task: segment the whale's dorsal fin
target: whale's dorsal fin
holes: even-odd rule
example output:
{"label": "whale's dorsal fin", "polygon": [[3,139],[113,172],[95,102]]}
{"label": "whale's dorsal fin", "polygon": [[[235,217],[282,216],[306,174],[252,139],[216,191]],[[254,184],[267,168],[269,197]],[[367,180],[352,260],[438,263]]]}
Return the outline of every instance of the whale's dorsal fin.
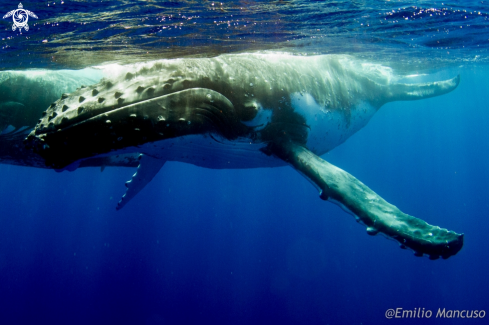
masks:
{"label": "whale's dorsal fin", "polygon": [[139,157],[139,165],[136,172],[132,177],[133,178],[126,183],[126,192],[118,203],[116,210],[120,210],[150,182],[162,167],[166,161],[161,159],[154,158],[147,155],[141,154]]}
{"label": "whale's dorsal fin", "polygon": [[398,208],[389,203],[353,176],[341,169],[327,162],[300,145],[285,141],[280,143],[270,143],[268,148],[271,153],[288,163],[314,184],[320,190],[320,196],[323,200],[327,200],[340,206],[347,212],[355,216],[356,220],[366,226],[368,234],[373,235],[380,233],[399,242],[402,248],[409,248],[413,250],[416,256],[428,255],[430,259],[447,258],[456,254],[463,246],[463,234],[458,234],[452,231],[428,224],[424,221],[401,212]]}

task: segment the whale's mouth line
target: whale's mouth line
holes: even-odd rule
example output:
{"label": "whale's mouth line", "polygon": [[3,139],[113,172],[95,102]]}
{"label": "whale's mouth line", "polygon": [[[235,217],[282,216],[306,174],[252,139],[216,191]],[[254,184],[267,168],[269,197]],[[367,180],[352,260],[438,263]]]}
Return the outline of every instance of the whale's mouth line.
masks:
{"label": "whale's mouth line", "polygon": [[47,130],[49,131],[41,134],[48,134],[60,131],[64,131],[74,127],[80,126],[84,124],[92,122],[100,118],[105,115],[105,116],[110,117],[107,115],[130,109],[137,105],[142,105],[146,103],[160,99],[172,94],[172,93],[168,94],[138,101],[133,102],[127,105],[122,106],[104,111],[80,121],[78,121],[72,124],[64,126],[55,130]]}
{"label": "whale's mouth line", "polygon": [[46,117],[44,123],[38,123],[35,130],[29,134],[24,143],[45,159],[46,165],[56,169],[61,169],[74,162],[83,159],[130,147],[138,147],[147,143],[194,134],[204,134],[215,133],[224,138],[232,140],[249,133],[249,129],[241,123],[232,103],[220,93],[207,88],[190,88],[168,94],[154,97],[114,108],[107,106],[94,112],[83,112],[85,118],[78,117],[78,121],[68,124],[66,119],[71,116],[77,118],[72,109],[65,112],[59,111],[50,121],[49,127],[46,127]]}
{"label": "whale's mouth line", "polygon": [[154,97],[142,100],[132,102],[132,103],[126,105],[120,106],[116,108],[110,109],[104,112],[101,112],[83,121],[77,123],[81,123],[90,119],[93,118],[109,113],[114,112],[120,110],[129,108],[135,105],[139,105],[141,104],[148,103],[154,100],[160,99],[169,95],[173,94],[174,93],[170,93],[168,94]]}
{"label": "whale's mouth line", "polygon": [[96,109],[101,111],[95,114],[88,116],[84,119],[77,121],[77,119],[81,118],[79,114],[70,119],[75,120],[71,124],[69,120],[57,126],[53,124],[54,128],[49,126],[47,127],[41,128],[39,122],[34,129],[37,136],[44,134],[48,134],[59,131],[63,131],[69,129],[73,127],[82,125],[88,122],[114,112],[119,111],[130,109],[134,106],[139,105],[143,105],[152,101],[158,100],[176,93],[178,93],[178,91],[172,92],[166,94],[144,99],[134,101],[129,103],[122,106],[115,107],[115,108],[111,105],[106,106],[107,110],[103,110],[103,106]]}

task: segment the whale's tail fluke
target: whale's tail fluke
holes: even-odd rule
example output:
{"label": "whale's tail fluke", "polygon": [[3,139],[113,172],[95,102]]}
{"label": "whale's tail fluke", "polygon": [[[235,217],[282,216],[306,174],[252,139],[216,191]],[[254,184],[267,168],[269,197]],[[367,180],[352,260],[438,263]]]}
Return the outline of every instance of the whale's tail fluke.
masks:
{"label": "whale's tail fluke", "polygon": [[386,97],[385,95],[386,102],[397,101],[404,101],[424,99],[442,95],[448,93],[452,91],[459,85],[460,81],[460,75],[451,79],[437,82],[424,83],[412,84],[393,84],[388,86]]}

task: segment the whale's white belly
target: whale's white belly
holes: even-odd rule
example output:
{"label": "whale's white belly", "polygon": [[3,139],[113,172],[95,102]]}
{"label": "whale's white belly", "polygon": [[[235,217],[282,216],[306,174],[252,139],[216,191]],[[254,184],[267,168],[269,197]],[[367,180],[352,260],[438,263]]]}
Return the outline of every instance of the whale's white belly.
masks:
{"label": "whale's white belly", "polygon": [[294,110],[305,118],[309,130],[306,147],[317,155],[321,155],[333,149],[345,141],[352,135],[366,125],[377,110],[370,103],[363,101],[359,101],[351,107],[349,117],[347,116],[346,112],[341,109],[330,109],[326,107],[320,106],[310,94],[293,93],[290,97],[292,106]]}

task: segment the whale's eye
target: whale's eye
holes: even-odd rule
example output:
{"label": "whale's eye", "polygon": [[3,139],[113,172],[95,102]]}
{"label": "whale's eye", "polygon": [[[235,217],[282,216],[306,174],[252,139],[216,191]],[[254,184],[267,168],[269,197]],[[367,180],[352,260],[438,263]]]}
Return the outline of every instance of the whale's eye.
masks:
{"label": "whale's eye", "polygon": [[259,108],[259,105],[255,102],[250,102],[244,104],[241,110],[238,111],[239,116],[241,121],[249,121],[253,120],[256,116],[258,112]]}

